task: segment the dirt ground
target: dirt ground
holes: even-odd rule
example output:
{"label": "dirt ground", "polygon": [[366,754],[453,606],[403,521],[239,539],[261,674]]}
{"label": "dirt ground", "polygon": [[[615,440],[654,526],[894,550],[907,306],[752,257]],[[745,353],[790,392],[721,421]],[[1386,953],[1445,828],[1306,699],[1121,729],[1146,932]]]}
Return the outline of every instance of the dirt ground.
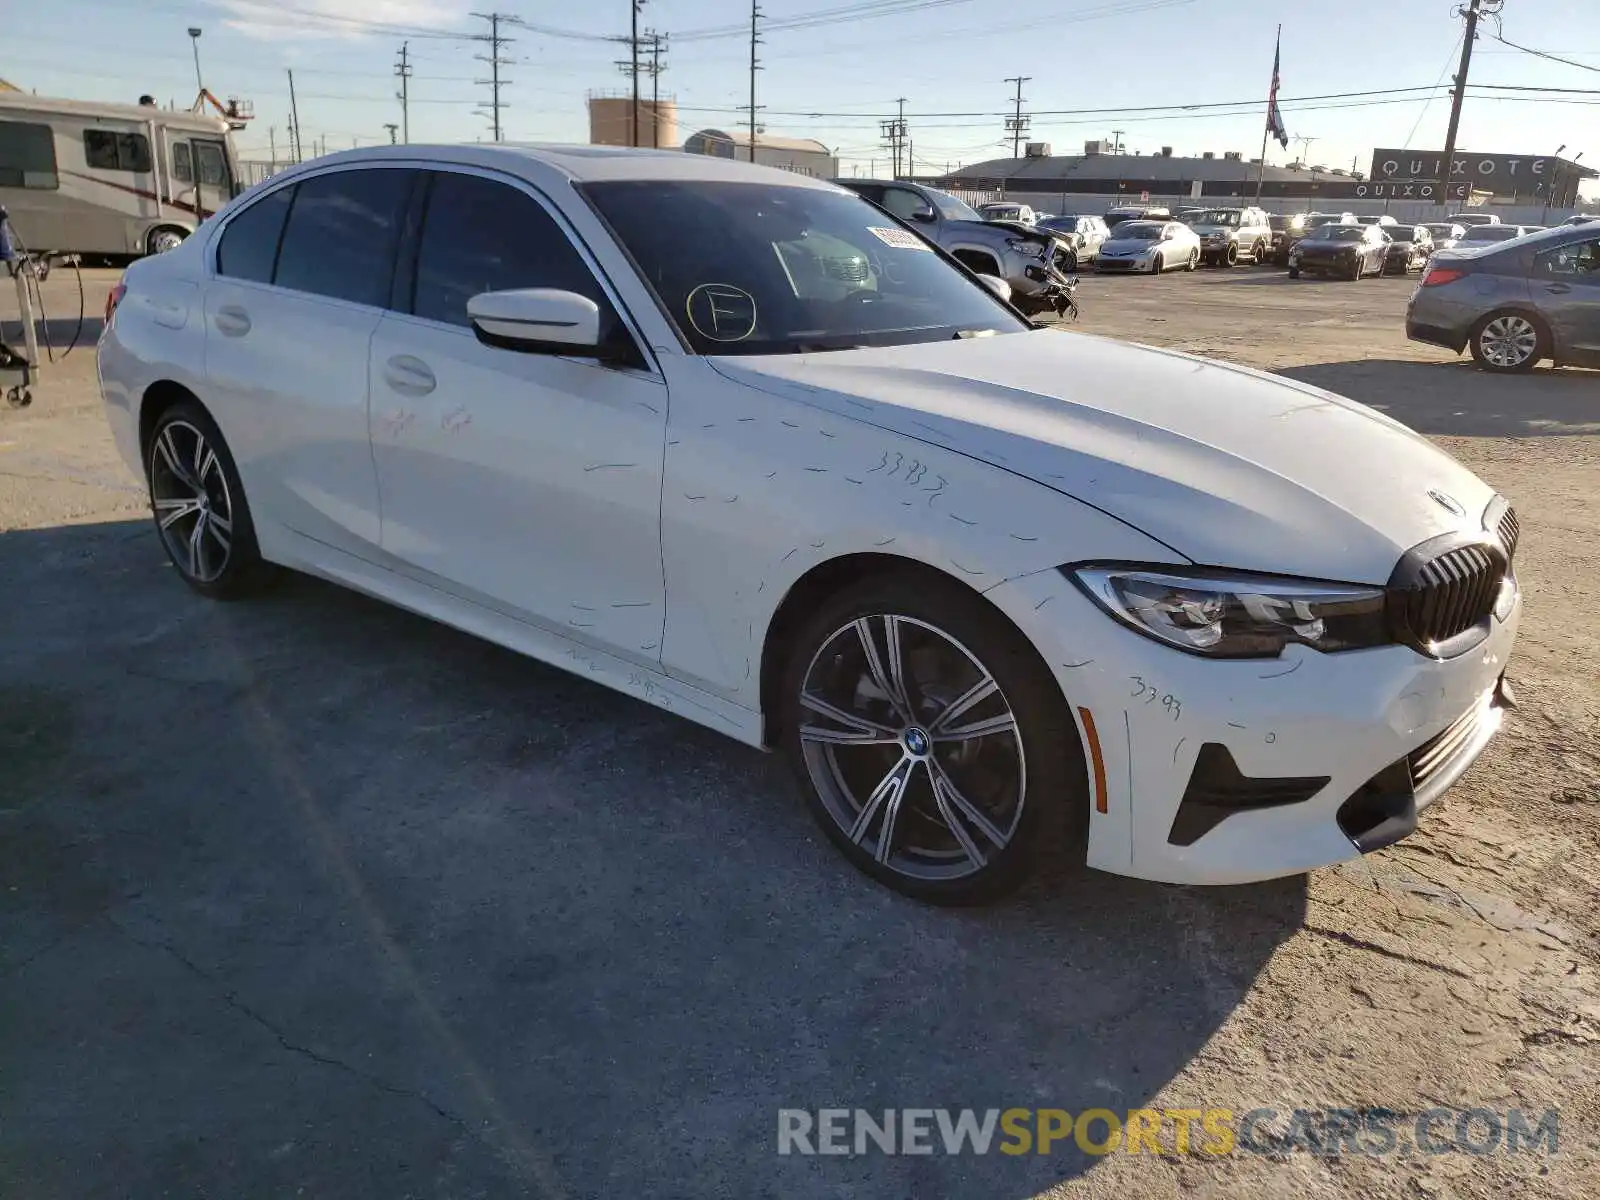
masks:
{"label": "dirt ground", "polygon": [[[1509,675],[1521,705],[1485,757],[1403,843],[1345,867],[1256,887],[1183,890],[1059,867],[1010,904],[972,913],[925,910],[859,880],[815,833],[774,761],[572,677],[317,582],[295,578],[258,603],[217,607],[193,597],[165,569],[138,484],[115,457],[95,393],[92,342],[112,272],[87,273],[88,342],[48,375],[31,410],[0,412],[0,1195],[7,1197],[279,1196],[1204,1197],[1594,1197],[1600,1177],[1600,621],[1600,374],[1561,370],[1497,379],[1403,338],[1400,318],[1414,280],[1291,283],[1279,272],[1244,269],[1152,278],[1085,279],[1081,329],[1256,365],[1355,397],[1432,436],[1513,500],[1524,522],[1518,561],[1527,610]],[[1401,1133],[1393,1152],[1087,1153],[1064,1140],[1051,1155],[780,1157],[774,1130],[783,1107],[1277,1110],[1382,1110]],[[1447,1140],[1464,1110],[1559,1112],[1559,1151],[1424,1152],[1410,1133],[1434,1108]],[[55,337],[64,344],[77,321],[71,274],[48,284]]]}

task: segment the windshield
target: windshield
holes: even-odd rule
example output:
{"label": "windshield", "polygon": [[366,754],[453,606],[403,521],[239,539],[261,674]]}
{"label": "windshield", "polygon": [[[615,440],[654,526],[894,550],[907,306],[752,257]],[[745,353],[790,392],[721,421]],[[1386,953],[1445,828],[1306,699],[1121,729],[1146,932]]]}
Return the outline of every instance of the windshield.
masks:
{"label": "windshield", "polygon": [[1445,223],[1431,223],[1424,226],[1434,238],[1442,238],[1459,237],[1463,231],[1453,224]]}
{"label": "windshield", "polygon": [[1041,224],[1047,226],[1051,229],[1066,232],[1077,231],[1079,218],[1075,216],[1060,216],[1058,217],[1051,217],[1041,221]]}
{"label": "windshield", "polygon": [[1161,223],[1153,222],[1134,222],[1130,221],[1119,225],[1115,231],[1115,240],[1137,240],[1144,241],[1159,240],[1164,227]]}
{"label": "windshield", "polygon": [[1328,225],[1318,228],[1306,241],[1348,242],[1359,242],[1363,240],[1366,233],[1365,229],[1358,227]]}
{"label": "windshield", "polygon": [[1329,225],[1338,225],[1342,219],[1336,215],[1310,214],[1305,221],[1305,228],[1314,229]]}
{"label": "windshield", "polygon": [[1021,208],[1016,205],[986,205],[980,211],[987,219],[1013,220],[1021,216]]}
{"label": "windshield", "polygon": [[1209,209],[1196,212],[1186,219],[1190,225],[1201,225],[1235,227],[1239,227],[1241,215],[1237,210],[1221,209]]}
{"label": "windshield", "polygon": [[933,249],[929,243],[858,196],[835,191],[781,184],[696,181],[641,180],[592,183],[582,188],[658,298],[664,311],[694,352],[709,355],[782,353],[945,340],[975,331],[1015,332],[1029,325]]}
{"label": "windshield", "polygon": [[1468,228],[1463,239],[1467,241],[1501,241],[1510,240],[1520,235],[1519,227],[1504,225],[1483,225]]}
{"label": "windshield", "polygon": [[969,205],[957,197],[932,188],[923,188],[924,193],[945,220],[960,220],[977,221],[981,220],[979,214]]}
{"label": "windshield", "polygon": [[1125,211],[1119,212],[1114,210],[1105,216],[1104,221],[1108,228],[1115,229],[1122,224],[1132,221],[1147,219],[1146,211],[1140,210]]}

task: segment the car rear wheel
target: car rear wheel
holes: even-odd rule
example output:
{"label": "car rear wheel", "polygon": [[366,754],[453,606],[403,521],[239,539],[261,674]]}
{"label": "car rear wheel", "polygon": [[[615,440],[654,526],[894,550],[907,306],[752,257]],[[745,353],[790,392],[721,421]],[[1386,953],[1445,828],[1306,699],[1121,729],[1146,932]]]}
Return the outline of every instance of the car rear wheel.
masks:
{"label": "car rear wheel", "polygon": [[932,903],[961,904],[992,898],[1023,882],[1041,838],[1047,808],[1068,800],[1080,829],[1088,814],[1082,754],[1076,736],[1062,734],[1071,725],[1060,690],[1029,642],[983,600],[952,582],[920,576],[868,579],[823,603],[797,634],[784,673],[782,726],[784,745],[814,816],[828,836],[857,868],[897,891]]}
{"label": "car rear wheel", "polygon": [[167,252],[179,246],[187,237],[186,231],[176,227],[164,226],[152,230],[147,237],[147,249],[149,254],[153,255]]}
{"label": "car rear wheel", "polygon": [[1537,318],[1527,313],[1502,311],[1490,314],[1475,326],[1469,343],[1474,360],[1481,369],[1496,373],[1521,373],[1531,370],[1537,362],[1548,355],[1549,333]]}
{"label": "car rear wheel", "polygon": [[1287,272],[1289,279],[1297,279],[1300,277],[1301,271],[1298,266],[1290,266]]}
{"label": "car rear wheel", "polygon": [[214,422],[198,403],[182,402],[165,410],[157,419],[146,449],[147,481],[155,525],[167,555],[187,585],[199,593],[215,599],[232,599],[259,590],[274,574],[260,555],[249,510],[232,456]]}
{"label": "car rear wheel", "polygon": [[1364,273],[1365,260],[1360,254],[1356,254],[1349,269],[1349,278],[1353,281],[1359,281],[1362,277]]}

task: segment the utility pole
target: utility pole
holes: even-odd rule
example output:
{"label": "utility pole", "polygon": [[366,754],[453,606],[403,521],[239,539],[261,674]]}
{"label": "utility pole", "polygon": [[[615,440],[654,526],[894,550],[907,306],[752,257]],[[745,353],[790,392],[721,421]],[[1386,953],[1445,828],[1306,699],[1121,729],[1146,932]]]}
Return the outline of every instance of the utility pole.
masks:
{"label": "utility pole", "polygon": [[269,126],[269,147],[270,159],[274,172],[276,167],[276,153],[275,130],[275,126]]}
{"label": "utility pole", "polygon": [[500,32],[502,23],[518,23],[516,18],[498,12],[469,14],[490,23],[490,32],[486,35],[477,35],[476,39],[489,45],[490,51],[489,55],[476,55],[477,60],[487,63],[490,68],[490,78],[486,80],[475,80],[476,84],[491,86],[491,96],[489,114],[492,126],[492,141],[499,143],[502,139],[501,112],[507,105],[502,102],[500,95],[503,82],[500,73],[500,67],[510,62],[501,56],[501,49],[515,40],[504,36]]}
{"label": "utility pole", "polygon": [[396,123],[385,123],[383,127],[388,130],[390,138],[390,144],[393,145],[397,143],[397,134],[399,127]]}
{"label": "utility pole", "polygon": [[403,43],[398,55],[394,73],[400,79],[400,90],[397,94],[401,109],[401,123],[402,141],[409,143],[408,100],[408,83],[413,71],[408,61],[408,43]]}
{"label": "utility pole", "polygon": [[[1469,0],[1466,9],[1456,9],[1456,15],[1464,15],[1466,20],[1458,71],[1455,78],[1440,175],[1440,204],[1448,207],[1450,203],[1449,193],[1453,175],[1452,162],[1456,147],[1459,124],[1482,0]],[[1498,9],[1497,3],[1491,7]]]}
{"label": "utility pole", "polygon": [[1303,165],[1309,165],[1309,146],[1320,138],[1301,135],[1294,135],[1290,140],[1300,144],[1301,148],[1300,161]]}
{"label": "utility pole", "polygon": [[1123,147],[1122,136],[1125,131],[1118,129],[1113,129],[1111,132],[1113,136],[1113,155],[1121,155],[1123,152]]}
{"label": "utility pole", "polygon": [[1024,117],[1022,111],[1022,88],[1024,83],[1031,80],[1031,77],[1009,77],[1004,81],[1016,84],[1016,91],[1014,100],[1015,112],[1013,117],[1007,118],[1005,126],[1013,142],[1013,158],[1021,158],[1021,141],[1031,122],[1031,117]]}
{"label": "utility pole", "polygon": [[750,37],[749,94],[749,126],[748,161],[754,164],[757,135],[757,72],[761,67],[758,57],[758,47],[761,42],[758,32],[758,24],[762,14],[758,0],[752,0],[751,9]]}
{"label": "utility pole", "polygon": [[292,69],[287,69],[288,85],[291,104],[290,129],[290,135],[292,150],[296,164],[303,162],[300,130]]}
{"label": "utility pole", "polygon": [[631,135],[630,146],[639,147],[639,110],[640,98],[639,75],[640,70],[638,16],[646,0],[630,0],[631,22],[630,38],[632,95],[631,106]]}
{"label": "utility pole", "polygon": [[661,59],[667,39],[665,35],[652,31],[647,31],[650,47],[651,61],[647,68],[652,80],[652,110],[651,127],[653,148],[660,148],[659,79],[663,66]]}

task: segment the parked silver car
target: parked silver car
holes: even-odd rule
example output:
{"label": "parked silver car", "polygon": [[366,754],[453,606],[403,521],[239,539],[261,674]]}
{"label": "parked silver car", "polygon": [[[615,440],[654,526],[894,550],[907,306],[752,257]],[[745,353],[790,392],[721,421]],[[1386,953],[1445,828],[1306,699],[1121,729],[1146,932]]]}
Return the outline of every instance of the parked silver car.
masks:
{"label": "parked silver car", "polygon": [[1201,259],[1201,243],[1195,232],[1186,225],[1175,221],[1129,221],[1118,225],[1101,247],[1095,259],[1096,271],[1158,274],[1171,269],[1195,270]]}
{"label": "parked silver car", "polygon": [[986,223],[978,212],[958,197],[913,182],[839,178],[833,182],[859,194],[910,225],[972,271],[1004,280],[1011,288],[1011,303],[1029,315],[1067,308],[1069,274],[1075,259],[1069,247],[1051,234],[1012,223]]}
{"label": "parked silver car", "polygon": [[1435,252],[1451,249],[1465,236],[1465,227],[1453,221],[1425,223],[1425,227],[1431,235]]}
{"label": "parked silver car", "polygon": [[1200,238],[1202,263],[1230,268],[1242,259],[1261,264],[1267,259],[1272,241],[1272,232],[1268,215],[1258,207],[1229,207],[1198,210],[1183,220]]}
{"label": "parked silver car", "polygon": [[1078,261],[1092,261],[1100,247],[1110,234],[1102,217],[1086,214],[1065,214],[1040,219],[1035,228],[1061,238],[1072,247]]}
{"label": "parked silver car", "polygon": [[1479,367],[1492,372],[1524,372],[1546,357],[1560,365],[1600,367],[1600,227],[1563,226],[1477,249],[1459,248],[1435,254],[1407,309],[1406,334],[1411,339],[1443,346],[1457,353],[1468,347]]}

